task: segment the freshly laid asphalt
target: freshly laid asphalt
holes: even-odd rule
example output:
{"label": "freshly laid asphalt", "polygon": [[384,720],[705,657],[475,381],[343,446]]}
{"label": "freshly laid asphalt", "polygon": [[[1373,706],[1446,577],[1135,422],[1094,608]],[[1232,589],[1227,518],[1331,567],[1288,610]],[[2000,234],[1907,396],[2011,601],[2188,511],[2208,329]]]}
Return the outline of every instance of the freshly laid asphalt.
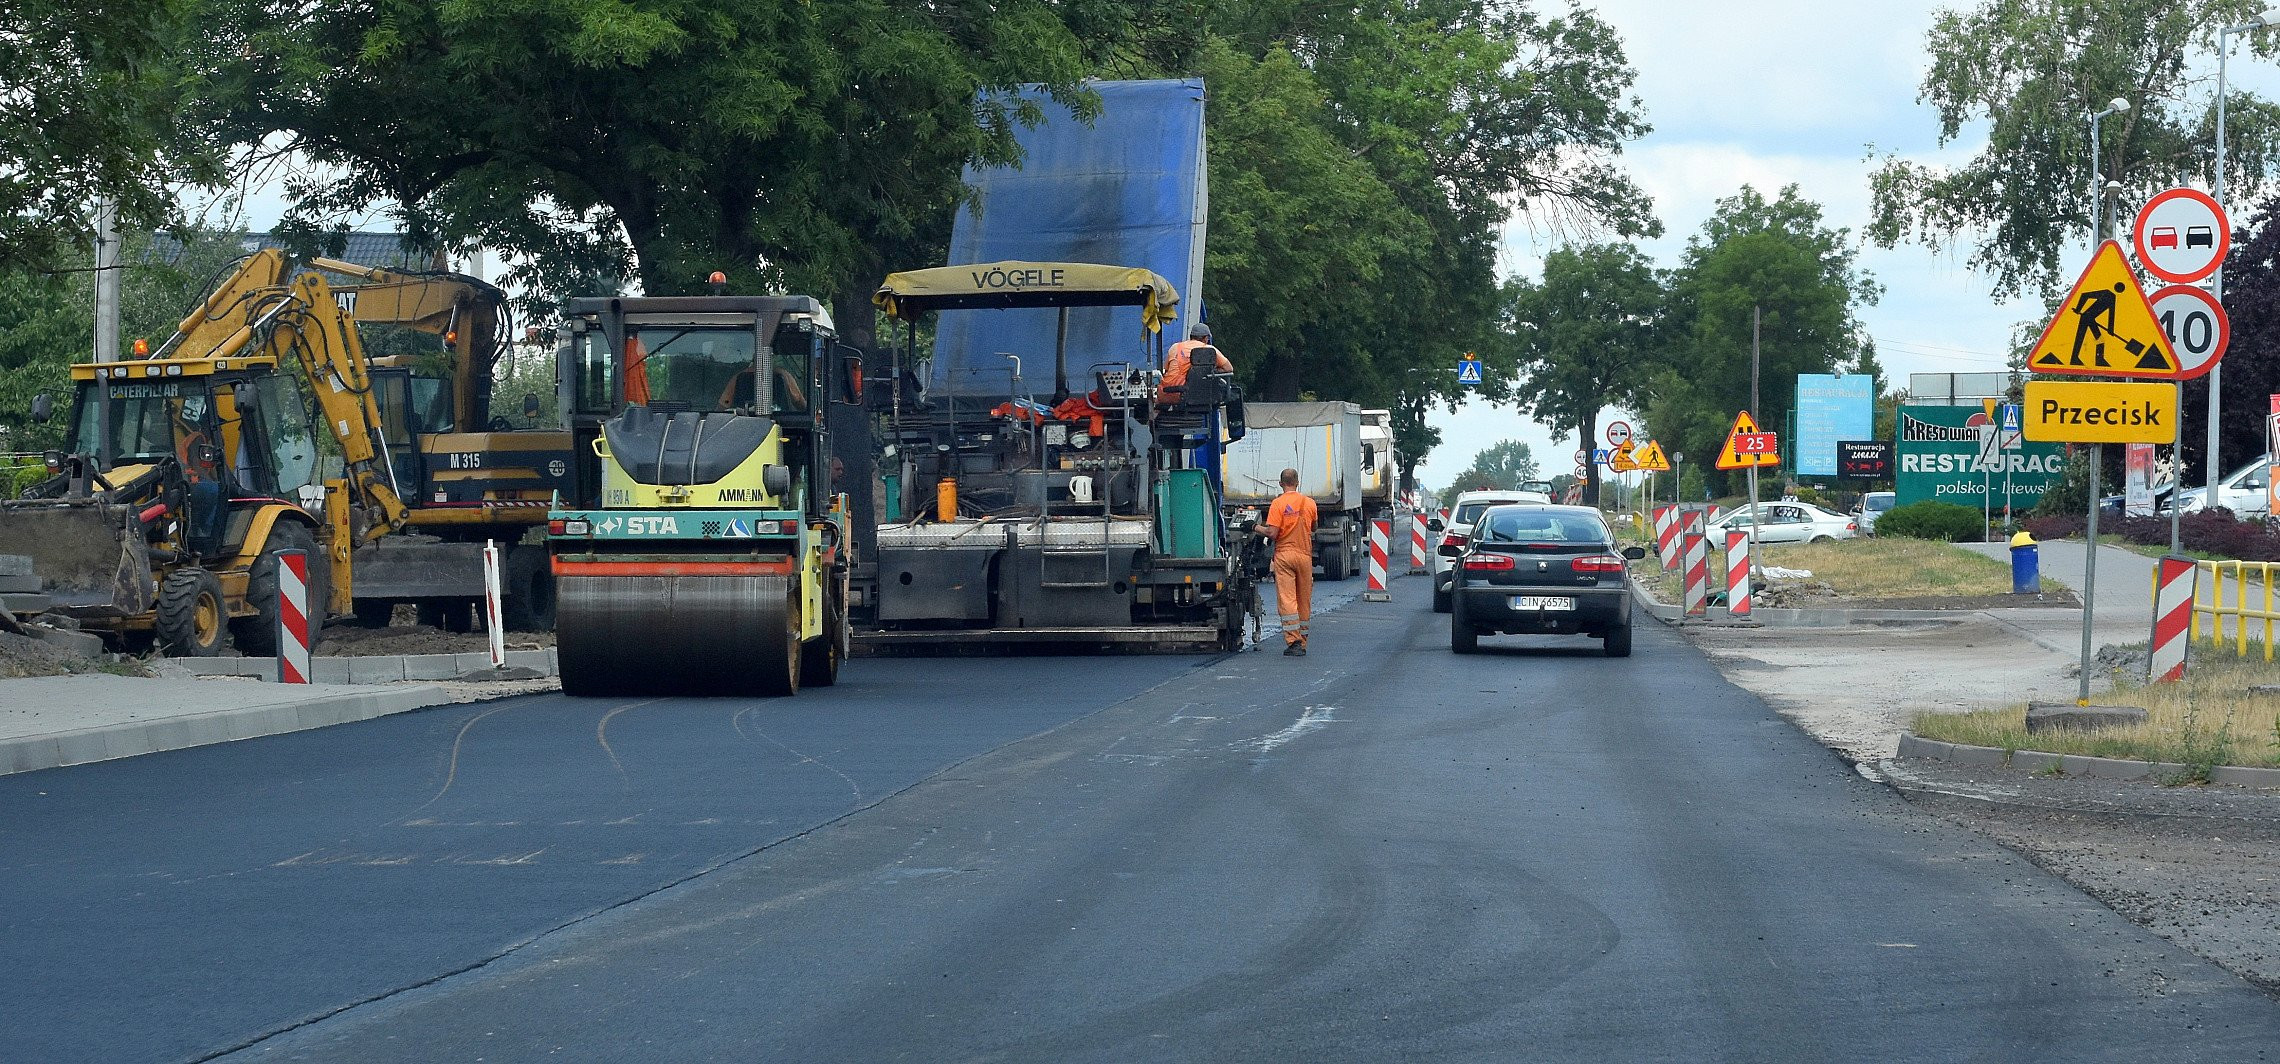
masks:
{"label": "freshly laid asphalt", "polygon": [[855,660],[842,687],[783,701],[590,702],[541,696],[0,779],[1,1060],[197,1060],[237,1046],[247,1060],[1834,1060],[2259,1060],[2280,1053],[2280,1002],[2146,932],[2000,847],[1907,807],[1734,686],[1670,631],[1645,622],[1632,659],[1604,659],[1589,639],[1488,639],[1487,654],[1456,658],[1414,578],[1387,604],[1356,603],[1316,619],[1313,656]]}

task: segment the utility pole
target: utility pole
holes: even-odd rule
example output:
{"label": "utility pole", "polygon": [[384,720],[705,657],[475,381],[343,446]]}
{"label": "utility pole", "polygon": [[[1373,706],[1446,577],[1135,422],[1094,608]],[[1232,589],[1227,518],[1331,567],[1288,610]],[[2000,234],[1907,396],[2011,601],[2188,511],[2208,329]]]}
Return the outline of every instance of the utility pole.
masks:
{"label": "utility pole", "polygon": [[[1759,385],[1761,358],[1760,350],[1762,313],[1761,306],[1753,304],[1750,416],[1754,423],[1759,417]],[[1757,467],[1753,464],[1746,469],[1747,490],[1749,495],[1750,519],[1749,534],[1753,545],[1764,542],[1756,538],[1759,530]],[[1756,564],[1757,553],[1752,550],[1752,565]]]}
{"label": "utility pole", "polygon": [[[93,359],[98,364],[116,361],[119,349],[120,253],[116,222],[116,204],[106,196],[96,203],[95,307]],[[97,370],[96,399],[97,463],[106,472],[112,465],[113,444],[108,385],[103,369]]]}

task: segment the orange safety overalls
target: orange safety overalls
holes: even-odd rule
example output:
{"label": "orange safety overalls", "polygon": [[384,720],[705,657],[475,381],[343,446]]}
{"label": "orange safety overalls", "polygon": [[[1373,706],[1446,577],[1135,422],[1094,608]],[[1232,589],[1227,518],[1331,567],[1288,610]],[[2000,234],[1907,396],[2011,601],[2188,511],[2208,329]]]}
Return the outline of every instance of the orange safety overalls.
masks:
{"label": "orange safety overalls", "polygon": [[1295,491],[1287,491],[1271,502],[1265,522],[1272,530],[1275,547],[1272,565],[1281,624],[1287,645],[1304,646],[1308,638],[1313,578],[1312,541],[1318,522],[1318,508],[1312,499]]}

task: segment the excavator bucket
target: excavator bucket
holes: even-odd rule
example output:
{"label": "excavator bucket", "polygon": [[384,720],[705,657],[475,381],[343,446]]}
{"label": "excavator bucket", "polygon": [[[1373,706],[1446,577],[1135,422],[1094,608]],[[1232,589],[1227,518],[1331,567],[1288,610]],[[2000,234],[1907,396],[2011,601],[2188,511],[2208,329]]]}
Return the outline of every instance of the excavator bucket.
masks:
{"label": "excavator bucket", "polygon": [[29,556],[50,608],[89,618],[134,616],[151,610],[156,592],[147,545],[138,516],[132,507],[85,501],[60,502],[33,500],[0,504],[0,554]]}

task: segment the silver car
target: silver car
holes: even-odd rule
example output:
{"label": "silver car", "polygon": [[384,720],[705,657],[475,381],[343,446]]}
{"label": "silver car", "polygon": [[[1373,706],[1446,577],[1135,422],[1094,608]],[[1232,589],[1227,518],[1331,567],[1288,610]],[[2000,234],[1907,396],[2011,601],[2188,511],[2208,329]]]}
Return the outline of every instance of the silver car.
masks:
{"label": "silver car", "polygon": [[1758,504],[1755,510],[1763,526],[1753,533],[1751,527],[1752,509],[1746,505],[1738,506],[1710,522],[1707,528],[1710,544],[1723,545],[1729,532],[1751,533],[1751,542],[1764,544],[1803,543],[1852,538],[1858,533],[1857,523],[1851,516],[1832,512],[1808,503],[1785,500]]}
{"label": "silver car", "polygon": [[1467,544],[1474,524],[1489,507],[1505,504],[1522,503],[1551,504],[1549,494],[1531,490],[1477,490],[1457,494],[1446,523],[1437,518],[1429,520],[1427,525],[1434,549],[1428,552],[1429,568],[1433,589],[1433,610],[1438,613],[1451,612],[1450,586],[1453,561],[1438,548],[1452,545],[1461,548]]}

